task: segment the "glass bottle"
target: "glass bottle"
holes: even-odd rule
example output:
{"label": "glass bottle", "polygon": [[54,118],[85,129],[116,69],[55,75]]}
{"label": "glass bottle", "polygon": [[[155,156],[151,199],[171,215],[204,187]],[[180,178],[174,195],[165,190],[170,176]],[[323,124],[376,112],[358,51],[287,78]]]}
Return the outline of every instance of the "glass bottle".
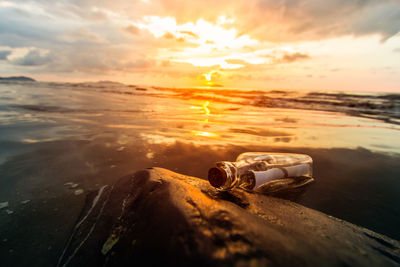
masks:
{"label": "glass bottle", "polygon": [[292,178],[304,176],[312,176],[312,158],[309,156],[304,154],[282,153],[252,152],[247,152],[239,155],[234,163],[226,161],[217,162],[215,167],[210,168],[208,175],[208,179],[211,185],[222,191],[226,191],[236,187],[240,187],[249,190],[258,188],[266,183],[273,180],[291,177]]}

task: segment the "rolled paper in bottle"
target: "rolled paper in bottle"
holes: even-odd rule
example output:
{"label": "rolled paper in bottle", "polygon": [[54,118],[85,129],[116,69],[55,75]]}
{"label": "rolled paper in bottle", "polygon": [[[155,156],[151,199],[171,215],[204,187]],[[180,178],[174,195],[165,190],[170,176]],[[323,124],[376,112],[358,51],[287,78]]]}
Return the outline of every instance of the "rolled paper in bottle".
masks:
{"label": "rolled paper in bottle", "polygon": [[288,177],[299,177],[305,175],[311,175],[312,170],[310,164],[300,164],[295,166],[283,167],[271,168],[271,169],[264,171],[252,171],[254,175],[255,179],[255,188],[259,187],[261,185],[273,180],[280,179]]}
{"label": "rolled paper in bottle", "polygon": [[266,171],[253,171],[255,178],[255,188],[259,187],[259,186],[268,182],[276,179],[280,179],[285,177],[285,174],[283,170],[279,168],[273,168]]}
{"label": "rolled paper in bottle", "polygon": [[312,168],[310,164],[301,164],[297,165],[288,167],[283,167],[287,172],[287,177],[298,177],[306,175],[311,176],[312,174]]}

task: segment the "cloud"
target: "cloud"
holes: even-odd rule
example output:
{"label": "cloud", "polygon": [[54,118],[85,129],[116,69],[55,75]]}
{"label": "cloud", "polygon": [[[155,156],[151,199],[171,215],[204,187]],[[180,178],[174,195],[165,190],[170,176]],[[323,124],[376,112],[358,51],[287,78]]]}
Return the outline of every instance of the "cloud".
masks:
{"label": "cloud", "polygon": [[156,65],[156,61],[152,58],[145,55],[145,50],[141,51],[141,48],[137,49],[133,49],[130,47],[110,47],[101,45],[94,48],[92,44],[82,44],[77,48],[74,46],[68,47],[61,53],[54,55],[54,59],[46,66],[46,71],[50,73],[76,73],[96,75],[109,75],[134,72],[137,73],[142,73]]}
{"label": "cloud", "polygon": [[284,54],[282,58],[281,57],[280,62],[290,63],[301,60],[308,59],[311,57],[307,54],[305,54],[297,52],[296,53],[288,54]]}
{"label": "cloud", "polygon": [[272,40],[282,41],[323,39],[348,35],[354,35],[359,36],[363,35],[380,34],[382,38],[387,39],[395,35],[400,29],[400,5],[398,1],[394,0],[349,0],[345,1],[339,0],[332,0],[328,1],[316,0],[282,1],[264,0],[257,0],[257,8],[253,14],[253,19],[248,18],[246,30],[251,30],[257,37]]}
{"label": "cloud", "polygon": [[96,43],[105,43],[106,41],[104,38],[90,30],[91,29],[83,28],[75,28],[77,29],[70,30],[58,36],[58,40],[69,43],[89,42]]}
{"label": "cloud", "polygon": [[[182,24],[196,21],[201,18],[212,23],[235,27],[242,33],[248,34],[260,40],[277,41],[310,40],[323,39],[348,35],[362,36],[360,35],[380,34],[384,40],[394,36],[400,29],[400,3],[396,0],[304,0],[295,1],[291,0],[256,0],[242,1],[222,0],[218,1],[208,0],[196,1],[176,0],[164,1],[166,0],[138,1],[115,0],[111,2],[90,0],[81,1],[73,0],[67,0],[60,2],[45,0],[34,1],[22,0],[12,4],[8,9],[12,8],[24,11],[29,14],[39,14],[43,16],[70,19],[83,22],[87,21],[100,23],[117,21],[120,25],[124,22],[133,22],[147,16],[174,17],[178,24]],[[126,12],[132,9],[136,12]]]}
{"label": "cloud", "polygon": [[125,31],[130,34],[134,35],[138,35],[140,30],[136,26],[132,25],[130,25],[128,26],[124,28],[123,27],[124,31]]}
{"label": "cloud", "polygon": [[[365,8],[363,13],[363,17],[355,20],[354,25],[354,31],[356,35],[364,35],[374,33],[379,33],[382,37],[382,41],[385,41],[400,32],[400,2],[388,1],[383,1],[379,4],[375,0],[376,4]],[[386,4],[383,2],[387,2]]]}
{"label": "cloud", "polygon": [[179,33],[190,36],[196,39],[200,37],[199,36],[193,32],[191,31],[179,31]]}
{"label": "cloud", "polygon": [[163,38],[168,39],[174,39],[175,37],[172,33],[168,32],[166,32],[163,36]]}
{"label": "cloud", "polygon": [[209,0],[197,1],[175,0],[171,1],[153,0],[151,2],[154,8],[152,15],[176,17],[178,23],[182,24],[202,18],[208,21],[216,23],[222,14],[234,20],[228,20],[227,25],[232,25],[243,33],[251,35],[259,40],[276,41],[312,40],[336,37],[347,35],[354,35],[359,36],[364,35],[379,34],[385,39],[390,38],[400,30],[400,3],[396,0],[332,0],[328,1],[322,0],[304,0],[292,1],[260,0],[238,1],[221,0],[217,2]]}
{"label": "cloud", "polygon": [[10,50],[1,50],[0,53],[0,60],[7,60],[7,57],[13,52]]}
{"label": "cloud", "polygon": [[41,49],[29,47],[27,48],[21,48],[13,49],[13,51],[7,57],[7,61],[14,65],[25,66],[39,66],[44,65],[48,63],[52,60],[51,54],[48,51]]}
{"label": "cloud", "polygon": [[135,24],[138,28],[149,31],[155,38],[159,38],[163,36],[170,39],[174,37],[187,39],[190,42],[199,45],[211,40],[216,48],[237,48],[254,45],[258,43],[258,41],[244,34],[238,34],[238,31],[234,27],[226,28],[219,23],[212,23],[201,18],[195,21],[191,21],[186,23],[180,24],[175,17],[146,16]]}
{"label": "cloud", "polygon": [[246,61],[241,59],[225,59],[225,62],[229,64],[234,64],[245,65],[250,64]]}

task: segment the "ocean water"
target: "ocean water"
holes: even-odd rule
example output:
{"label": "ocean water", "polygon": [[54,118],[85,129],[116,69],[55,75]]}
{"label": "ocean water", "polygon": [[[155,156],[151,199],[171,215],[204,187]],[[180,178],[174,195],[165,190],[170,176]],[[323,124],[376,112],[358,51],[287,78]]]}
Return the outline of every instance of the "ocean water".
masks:
{"label": "ocean water", "polygon": [[121,176],[152,166],[164,167],[180,173],[206,178],[208,168],[218,161],[235,159],[238,154],[248,151],[263,151],[307,153],[313,157],[315,182],[303,193],[292,200],[306,206],[368,228],[396,239],[400,239],[400,123],[400,94],[383,94],[289,91],[275,90],[271,91],[230,89],[141,87],[110,82],[82,83],[2,82],[0,86],[0,205],[7,206],[0,209],[0,254],[7,266],[53,266],[57,260],[85,201],[85,195],[107,184],[111,184]]}

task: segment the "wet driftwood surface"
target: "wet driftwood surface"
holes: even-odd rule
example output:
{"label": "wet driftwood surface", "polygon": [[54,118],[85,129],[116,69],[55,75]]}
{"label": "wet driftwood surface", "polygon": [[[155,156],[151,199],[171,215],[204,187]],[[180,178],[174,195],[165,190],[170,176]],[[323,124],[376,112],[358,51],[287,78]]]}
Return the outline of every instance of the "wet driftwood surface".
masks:
{"label": "wet driftwood surface", "polygon": [[121,178],[113,186],[106,186],[88,195],[86,205],[74,229],[58,262],[58,266],[129,266],[168,265],[260,266],[400,266],[400,246],[399,242],[365,229],[286,200],[243,190],[235,190],[229,193],[219,193],[204,180],[179,174],[160,168],[151,168]]}

